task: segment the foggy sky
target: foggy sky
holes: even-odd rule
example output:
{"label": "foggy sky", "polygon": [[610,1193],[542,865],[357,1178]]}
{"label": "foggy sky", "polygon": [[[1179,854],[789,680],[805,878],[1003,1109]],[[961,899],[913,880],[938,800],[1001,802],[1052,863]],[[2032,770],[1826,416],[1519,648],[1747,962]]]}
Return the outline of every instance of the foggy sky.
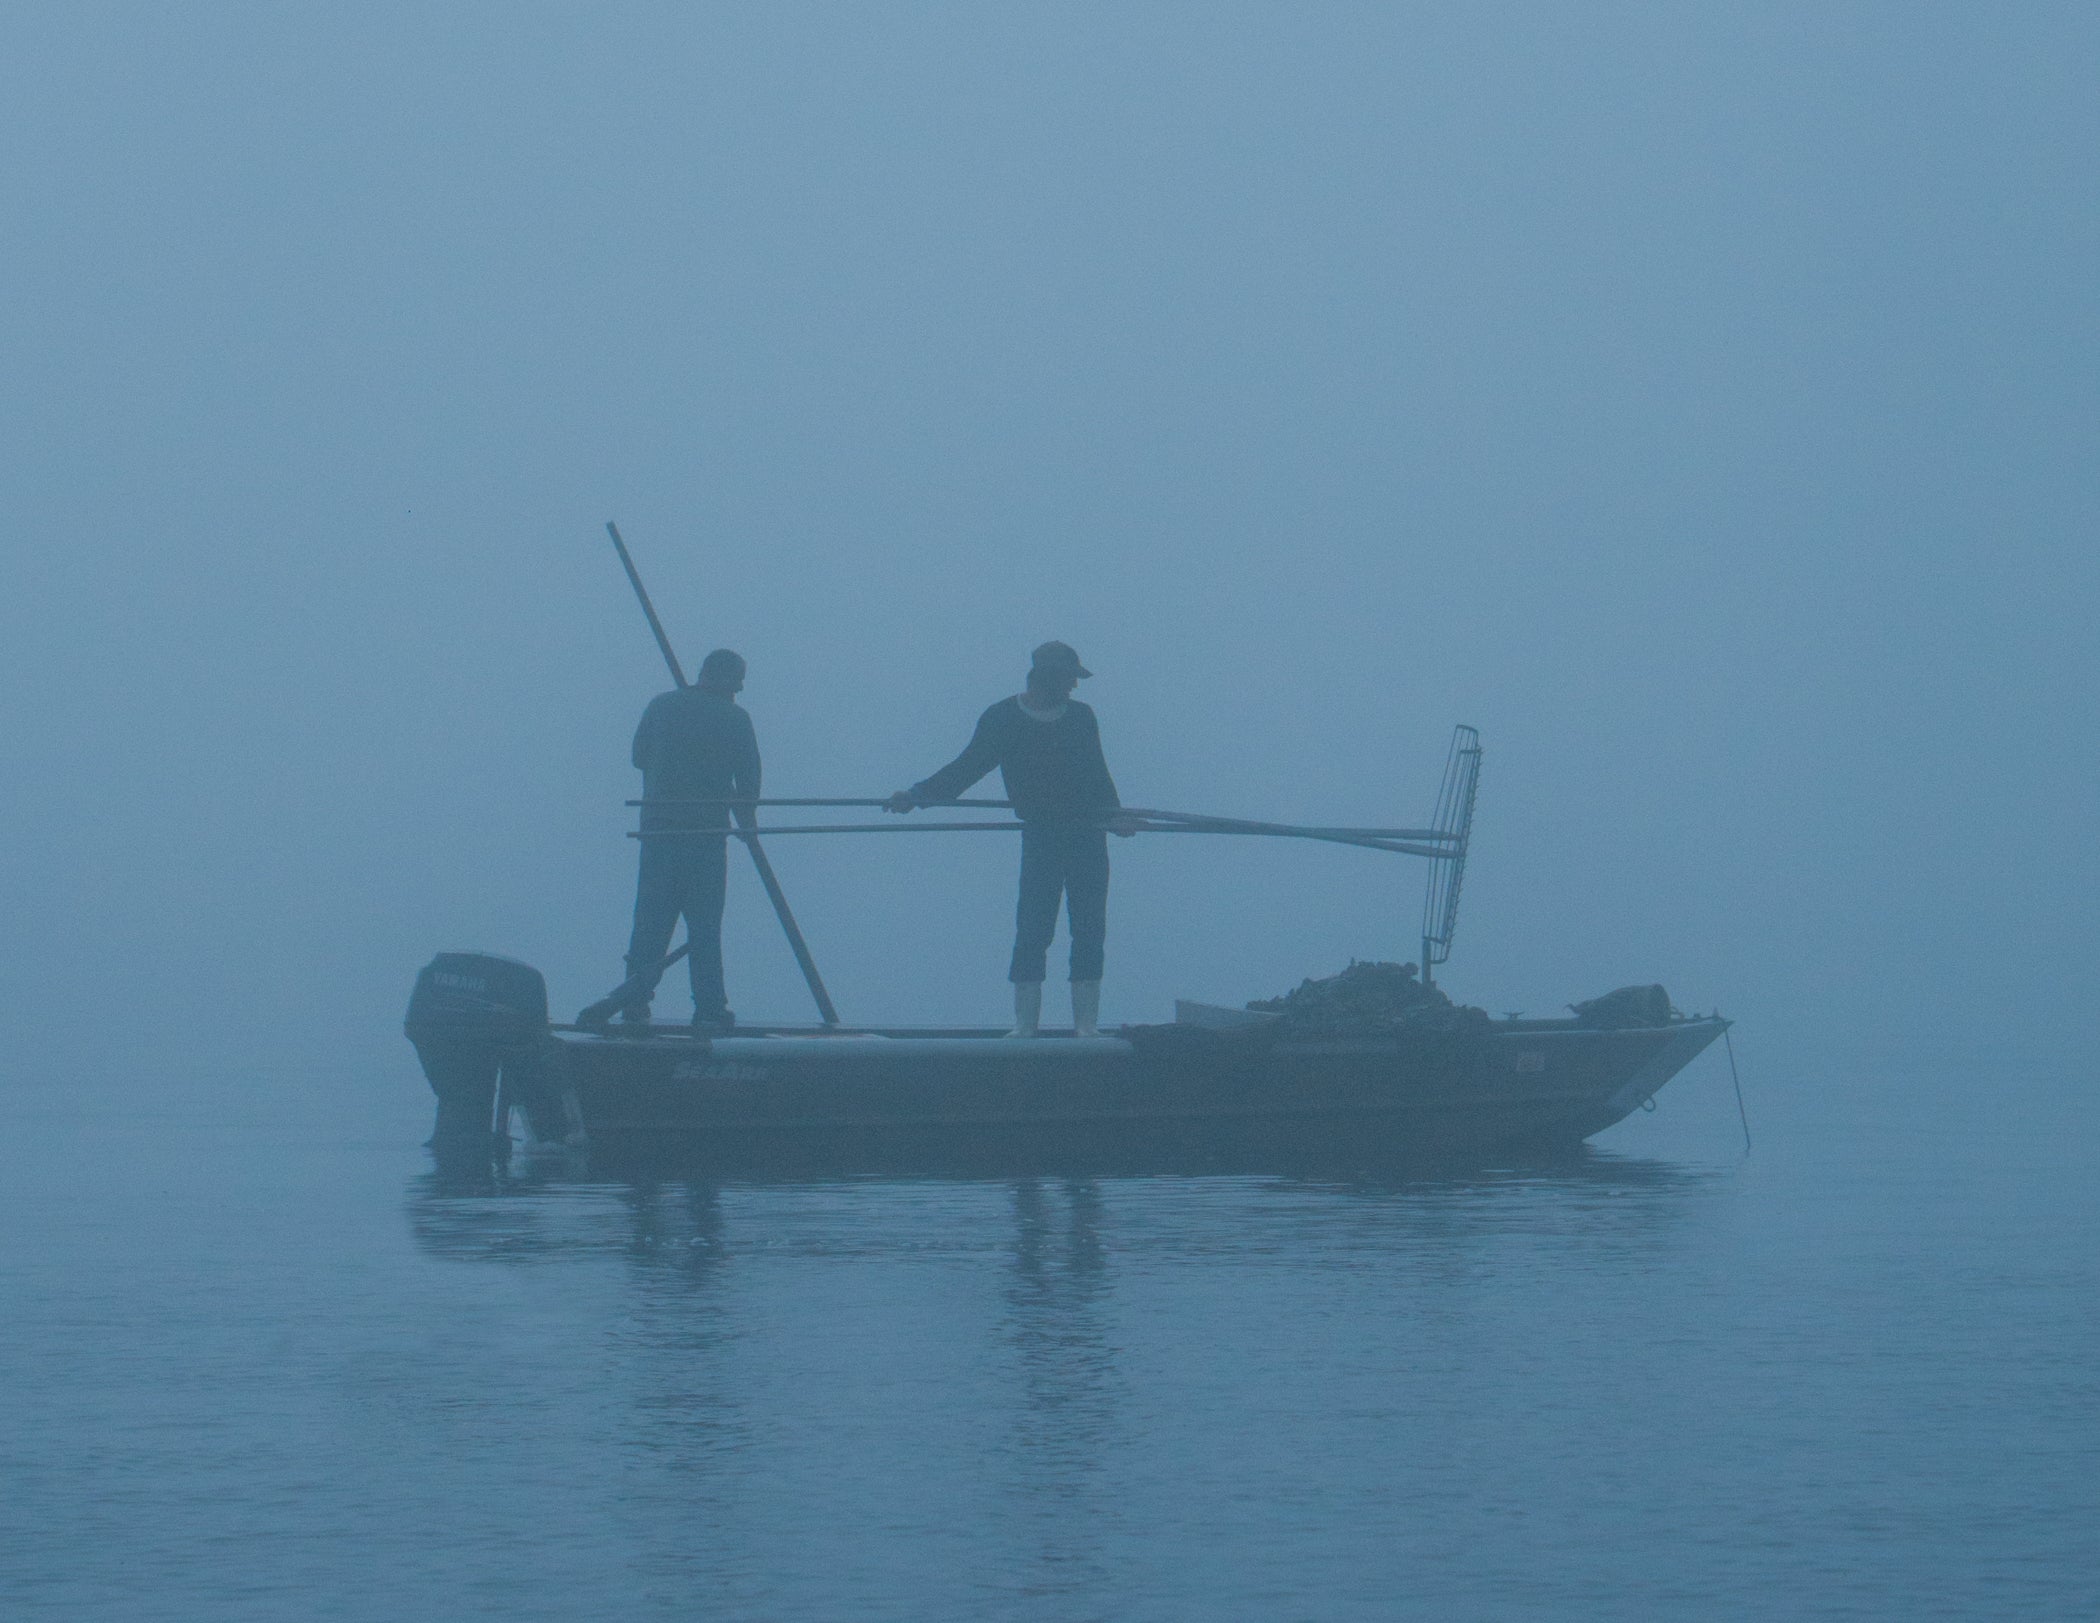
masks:
{"label": "foggy sky", "polygon": [[[1479,726],[1487,759],[1450,990],[1500,1013],[1654,979],[1768,1044],[1961,1037],[1984,1015],[2059,1041],[2081,1028],[2094,966],[2095,265],[2100,15],[2081,5],[802,6],[12,6],[0,28],[6,435],[0,997],[25,1086],[52,1064],[132,1064],[170,1047],[307,1064],[323,1051],[420,1091],[396,1024],[412,973],[438,947],[487,946],[538,964],[566,1014],[618,979],[632,893],[630,729],[665,676],[600,527],[618,519],[689,669],[716,644],[741,649],[772,793],[882,795],[943,763],[1047,636],[1075,643],[1126,801],[1265,818],[1414,823],[1428,818],[1451,723]],[[1422,871],[1412,859],[1279,842],[1144,838],[1115,845],[1105,1017],[1164,1019],[1176,994],[1237,1002],[1366,957],[1416,957]],[[999,1019],[1017,852],[1005,838],[776,841],[771,854],[848,1020]],[[745,1019],[804,1018],[808,1001],[748,869],[736,867],[727,934],[732,1002]]]}

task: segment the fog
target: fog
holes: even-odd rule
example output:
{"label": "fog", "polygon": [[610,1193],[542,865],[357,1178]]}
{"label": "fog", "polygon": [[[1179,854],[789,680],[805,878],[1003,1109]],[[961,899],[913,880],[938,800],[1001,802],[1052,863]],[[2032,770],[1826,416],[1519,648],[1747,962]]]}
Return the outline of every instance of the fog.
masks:
{"label": "fog", "polygon": [[[1481,728],[1486,767],[1449,988],[1460,1000],[1537,1014],[1631,980],[1737,1016],[1753,1053],[1841,1042],[2072,1041],[2094,972],[2095,216],[2100,20],[2087,6],[806,6],[17,6],[4,28],[6,683],[1,991],[20,1079],[132,1075],[170,1052],[266,1069],[341,1067],[417,1132],[426,1106],[397,1020],[414,970],[441,946],[507,951],[544,969],[564,1014],[618,980],[633,887],[631,728],[666,676],[601,527],[618,520],[688,669],[718,644],[740,649],[773,794],[883,795],[943,763],[1049,636],[1075,644],[1126,801],[1257,818],[1412,825],[1428,818],[1452,723]],[[1236,1002],[1365,957],[1416,958],[1422,872],[1413,858],[1276,841],[1143,837],[1115,846],[1105,1018],[1163,1019],[1175,995]],[[1000,1019],[1017,852],[1007,838],[777,839],[770,853],[848,1021]],[[747,864],[735,867],[726,933],[731,1001],[745,1019],[805,1018],[808,999]]]}

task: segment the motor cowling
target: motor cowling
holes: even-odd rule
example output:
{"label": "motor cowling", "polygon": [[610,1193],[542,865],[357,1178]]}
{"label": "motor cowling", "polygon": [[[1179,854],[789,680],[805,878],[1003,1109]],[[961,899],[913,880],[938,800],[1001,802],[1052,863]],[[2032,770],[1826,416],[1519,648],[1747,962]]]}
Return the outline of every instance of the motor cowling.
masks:
{"label": "motor cowling", "polygon": [[537,1077],[539,1052],[548,1031],[548,1008],[544,977],[529,965],[500,955],[472,952],[442,952],[418,973],[404,1025],[439,1105],[433,1142],[441,1147],[489,1140],[499,1077],[508,1072]]}

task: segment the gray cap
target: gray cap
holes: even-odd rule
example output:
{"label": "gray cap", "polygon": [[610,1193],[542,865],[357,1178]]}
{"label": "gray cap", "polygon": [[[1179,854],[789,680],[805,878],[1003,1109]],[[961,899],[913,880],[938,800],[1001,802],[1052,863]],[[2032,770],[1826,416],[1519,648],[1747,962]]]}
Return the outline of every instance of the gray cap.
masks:
{"label": "gray cap", "polygon": [[1082,665],[1076,652],[1068,643],[1052,640],[1036,647],[1032,655],[1032,668],[1063,673],[1080,678],[1090,677],[1093,673]]}

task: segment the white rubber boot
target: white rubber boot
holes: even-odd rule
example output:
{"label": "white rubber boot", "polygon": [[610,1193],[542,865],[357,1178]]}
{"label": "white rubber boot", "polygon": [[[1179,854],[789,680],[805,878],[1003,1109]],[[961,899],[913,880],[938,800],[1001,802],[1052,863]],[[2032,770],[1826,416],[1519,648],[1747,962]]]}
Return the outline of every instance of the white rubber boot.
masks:
{"label": "white rubber boot", "polygon": [[1074,1030],[1077,1037],[1098,1037],[1098,1017],[1101,983],[1098,979],[1087,981],[1074,980],[1070,983]]}
{"label": "white rubber boot", "polygon": [[1015,1028],[1006,1035],[1013,1038],[1035,1038],[1038,1034],[1041,1011],[1043,984],[1039,981],[1014,983]]}

